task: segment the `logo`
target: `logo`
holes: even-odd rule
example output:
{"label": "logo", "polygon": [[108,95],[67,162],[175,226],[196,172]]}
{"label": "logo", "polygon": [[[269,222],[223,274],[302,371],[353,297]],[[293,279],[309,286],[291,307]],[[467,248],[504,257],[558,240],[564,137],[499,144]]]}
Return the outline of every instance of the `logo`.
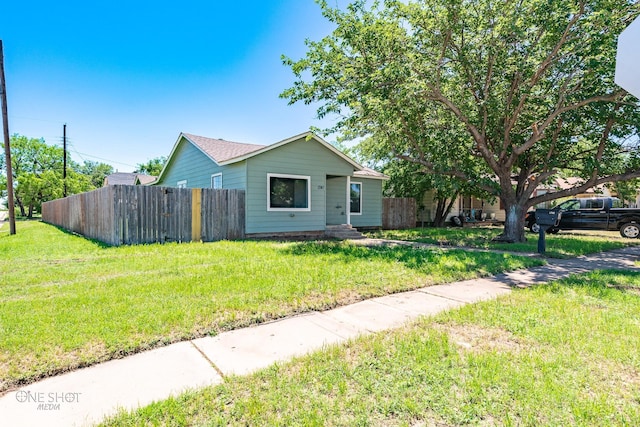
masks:
{"label": "logo", "polygon": [[57,391],[53,392],[35,392],[27,390],[20,390],[15,393],[16,401],[22,404],[33,404],[37,410],[60,410],[66,404],[80,403],[80,397],[82,393],[76,392]]}

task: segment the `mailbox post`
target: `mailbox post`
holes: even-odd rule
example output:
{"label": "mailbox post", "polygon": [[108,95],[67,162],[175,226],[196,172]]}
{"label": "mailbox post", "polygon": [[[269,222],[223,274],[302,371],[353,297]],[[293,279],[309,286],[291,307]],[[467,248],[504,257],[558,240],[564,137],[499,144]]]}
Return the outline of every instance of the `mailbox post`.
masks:
{"label": "mailbox post", "polygon": [[558,225],[560,221],[562,213],[560,209],[536,209],[535,214],[536,222],[539,226],[538,253],[543,254],[546,252],[546,233],[549,228],[553,227]]}

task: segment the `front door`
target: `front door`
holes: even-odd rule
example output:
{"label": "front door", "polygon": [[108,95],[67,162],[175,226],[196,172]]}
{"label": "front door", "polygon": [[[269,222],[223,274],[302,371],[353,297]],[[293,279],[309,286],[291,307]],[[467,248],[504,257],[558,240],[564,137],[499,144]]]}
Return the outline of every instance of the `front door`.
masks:
{"label": "front door", "polygon": [[347,177],[333,177],[327,176],[326,185],[326,221],[327,225],[336,225],[347,224],[347,210],[350,207],[345,204],[347,199],[346,194]]}

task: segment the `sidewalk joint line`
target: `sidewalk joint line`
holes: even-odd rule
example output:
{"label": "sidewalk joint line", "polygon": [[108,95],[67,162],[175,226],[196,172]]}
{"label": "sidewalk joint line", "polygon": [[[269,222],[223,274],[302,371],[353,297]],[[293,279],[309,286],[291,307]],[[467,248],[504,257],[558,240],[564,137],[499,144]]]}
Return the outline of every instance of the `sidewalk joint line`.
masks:
{"label": "sidewalk joint line", "polygon": [[447,300],[458,302],[464,304],[469,304],[469,301],[465,301],[458,299],[433,293],[429,292],[425,289],[423,288],[416,291],[424,293],[428,295],[438,297]]}
{"label": "sidewalk joint line", "polygon": [[201,355],[210,365],[218,374],[223,380],[225,379],[225,375],[220,369],[191,339],[189,342]]}
{"label": "sidewalk joint line", "polygon": [[[350,339],[349,338],[342,335],[327,327],[326,327],[318,322],[314,321],[310,315],[306,320],[324,330],[336,336],[342,340],[346,341]],[[327,318],[328,319],[336,321],[333,319],[328,315],[324,313],[326,312],[313,312],[311,313],[316,313]],[[349,327],[351,329],[355,329],[350,326]]]}

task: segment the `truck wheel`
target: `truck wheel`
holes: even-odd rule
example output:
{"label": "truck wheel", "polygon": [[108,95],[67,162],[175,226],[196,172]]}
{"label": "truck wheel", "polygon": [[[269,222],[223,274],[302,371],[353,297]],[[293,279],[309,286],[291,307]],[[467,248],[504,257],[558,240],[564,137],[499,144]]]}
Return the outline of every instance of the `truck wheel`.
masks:
{"label": "truck wheel", "polygon": [[534,222],[529,225],[529,227],[530,231],[534,233],[539,233],[540,229],[540,226],[535,222]]}
{"label": "truck wheel", "polygon": [[628,223],[623,225],[620,229],[620,233],[622,237],[629,238],[637,238],[640,234],[640,225],[636,223]]}

